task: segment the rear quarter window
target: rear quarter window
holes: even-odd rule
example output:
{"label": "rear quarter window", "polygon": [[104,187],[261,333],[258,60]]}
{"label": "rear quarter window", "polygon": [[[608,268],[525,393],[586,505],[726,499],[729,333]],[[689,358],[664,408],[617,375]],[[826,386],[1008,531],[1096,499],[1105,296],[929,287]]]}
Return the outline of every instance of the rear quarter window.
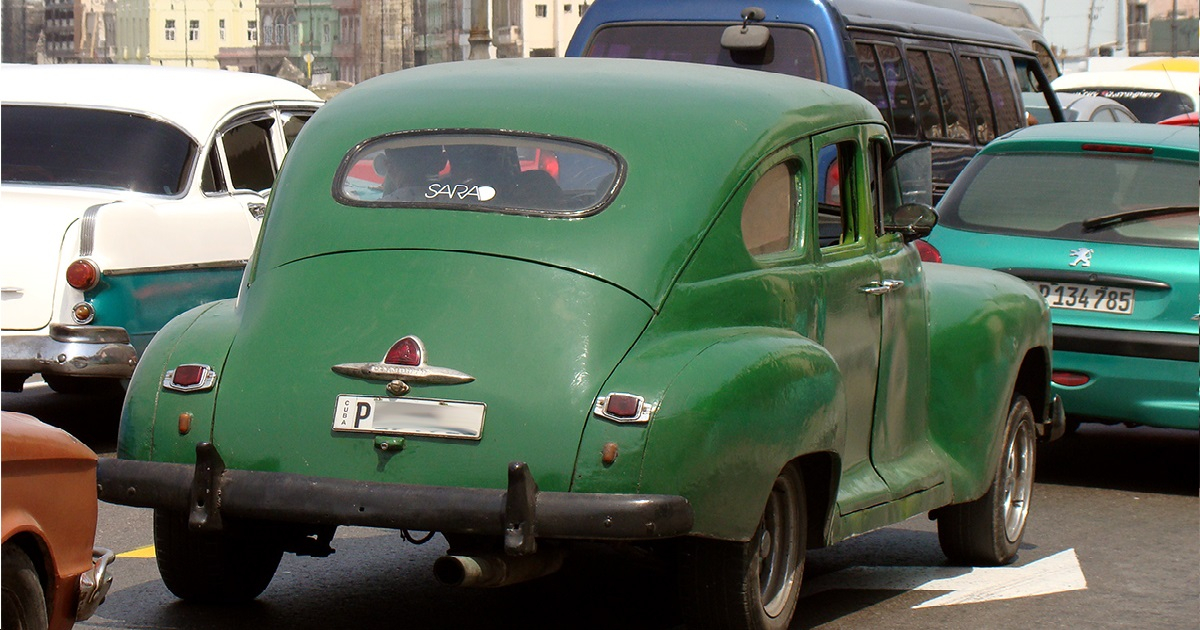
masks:
{"label": "rear quarter window", "polygon": [[372,207],[421,207],[549,216],[576,217],[594,214],[607,206],[618,190],[624,176],[624,161],[609,149],[575,140],[513,134],[485,133],[422,133],[391,135],[363,143],[344,159],[334,185],[334,197],[346,205]]}

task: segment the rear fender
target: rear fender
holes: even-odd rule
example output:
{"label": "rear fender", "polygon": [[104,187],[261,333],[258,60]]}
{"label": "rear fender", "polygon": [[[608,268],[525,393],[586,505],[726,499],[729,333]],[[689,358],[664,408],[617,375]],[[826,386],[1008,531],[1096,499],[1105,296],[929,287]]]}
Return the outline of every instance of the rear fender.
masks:
{"label": "rear fender", "polygon": [[949,477],[955,503],[975,499],[984,493],[998,468],[1010,401],[1018,390],[1028,396],[1043,421],[1048,408],[1048,361],[1044,360],[1051,345],[1050,312],[1041,296],[1018,278],[989,270],[938,264],[925,264],[929,290],[931,364],[930,431],[932,442],[947,455]]}
{"label": "rear fender", "polygon": [[[753,534],[773,481],[786,463],[806,453],[838,452],[844,440],[842,380],[832,357],[815,342],[787,330],[756,328],[741,328],[673,337],[639,350],[636,360],[623,362],[604,390],[637,392],[628,383],[647,382],[656,369],[669,366],[674,369],[657,373],[673,375],[660,397],[649,425],[637,430],[637,440],[629,444],[633,461],[624,474],[640,473],[637,490],[644,493],[680,494],[689,500],[695,511],[694,534],[732,540],[747,540]],[[625,426],[594,417],[588,423],[577,466],[576,491],[592,491],[604,471],[597,455],[604,443],[635,433]]]}
{"label": "rear fender", "polygon": [[[195,444],[211,441],[216,392],[221,386],[221,372],[237,327],[235,300],[228,299],[198,306],[172,319],[153,339],[140,360],[129,385],[120,423],[117,453],[119,458],[185,463],[195,462]],[[181,363],[208,365],[217,372],[216,385],[210,390],[184,393],[167,390],[161,385],[165,375]]]}

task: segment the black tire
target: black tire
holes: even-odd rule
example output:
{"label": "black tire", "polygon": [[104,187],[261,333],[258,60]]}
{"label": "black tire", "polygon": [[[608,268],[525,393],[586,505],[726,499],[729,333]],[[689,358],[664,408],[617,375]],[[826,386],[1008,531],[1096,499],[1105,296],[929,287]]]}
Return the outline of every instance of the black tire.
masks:
{"label": "black tire", "polygon": [[807,515],[804,483],[799,473],[789,465],[776,479],[758,528],[749,542],[735,542],[700,539],[686,539],[680,542],[679,579],[683,612],[689,628],[764,630],[782,630],[788,627],[796,608],[803,574],[807,536]]}
{"label": "black tire", "polygon": [[52,390],[61,394],[97,396],[123,396],[125,392],[123,380],[115,378],[99,378],[66,376],[51,374],[43,374],[43,379]]}
{"label": "black tire", "polygon": [[7,630],[45,630],[48,626],[48,604],[38,571],[30,558],[19,546],[12,544],[3,544],[0,570],[2,586],[2,604],[0,604],[0,626]]}
{"label": "black tire", "polygon": [[219,532],[198,532],[188,529],[187,514],[154,510],[154,536],[157,564],[164,583],[171,592],[181,599],[196,603],[231,604],[253,600],[265,590],[273,578],[282,556],[282,547],[265,524],[227,523],[225,529]]}
{"label": "black tire", "polygon": [[1036,432],[1032,407],[1024,396],[1017,395],[1011,403],[999,468],[987,492],[977,500],[942,508],[937,516],[939,541],[943,551],[952,563],[970,566],[995,566],[1007,564],[1014,560],[1022,539],[1032,496],[1036,457]]}

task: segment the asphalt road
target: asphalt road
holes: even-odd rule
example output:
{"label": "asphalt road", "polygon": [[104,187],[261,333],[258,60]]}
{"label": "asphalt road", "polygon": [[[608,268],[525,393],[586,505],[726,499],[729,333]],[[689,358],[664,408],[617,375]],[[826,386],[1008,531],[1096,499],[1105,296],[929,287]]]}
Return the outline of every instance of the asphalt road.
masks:
{"label": "asphalt road", "polygon": [[[1040,448],[1035,496],[1024,544],[1014,566],[974,571],[947,566],[937,544],[935,525],[922,516],[809,554],[801,610],[791,628],[1116,628],[1161,629],[1200,628],[1200,435],[1195,432],[1085,425],[1077,434]],[[439,535],[420,547],[404,541],[396,531],[342,527],[333,543],[337,553],[326,559],[286,556],[271,586],[255,603],[233,607],[204,607],[180,603],[163,586],[153,559],[150,512],[101,503],[97,543],[122,554],[114,566],[115,586],[95,617],[77,628],[217,629],[310,628],[681,628],[668,571],[653,558],[603,549],[570,558],[561,572],[535,581],[499,589],[456,589],[436,584],[430,566],[447,548]],[[103,456],[112,456],[120,401],[59,396],[36,384],[20,395],[4,394],[2,408],[30,413],[70,431]]]}

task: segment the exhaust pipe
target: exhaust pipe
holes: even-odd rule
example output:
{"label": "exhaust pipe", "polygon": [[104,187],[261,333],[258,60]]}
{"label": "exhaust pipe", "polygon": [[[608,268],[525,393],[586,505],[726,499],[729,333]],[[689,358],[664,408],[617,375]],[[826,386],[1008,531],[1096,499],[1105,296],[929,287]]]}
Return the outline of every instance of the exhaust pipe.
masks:
{"label": "exhaust pipe", "polygon": [[532,555],[522,556],[489,555],[481,556],[444,556],[437,559],[433,566],[434,577],[441,583],[450,586],[476,587],[485,588],[499,587],[526,581],[554,573],[561,568],[565,554],[560,550],[547,550]]}

